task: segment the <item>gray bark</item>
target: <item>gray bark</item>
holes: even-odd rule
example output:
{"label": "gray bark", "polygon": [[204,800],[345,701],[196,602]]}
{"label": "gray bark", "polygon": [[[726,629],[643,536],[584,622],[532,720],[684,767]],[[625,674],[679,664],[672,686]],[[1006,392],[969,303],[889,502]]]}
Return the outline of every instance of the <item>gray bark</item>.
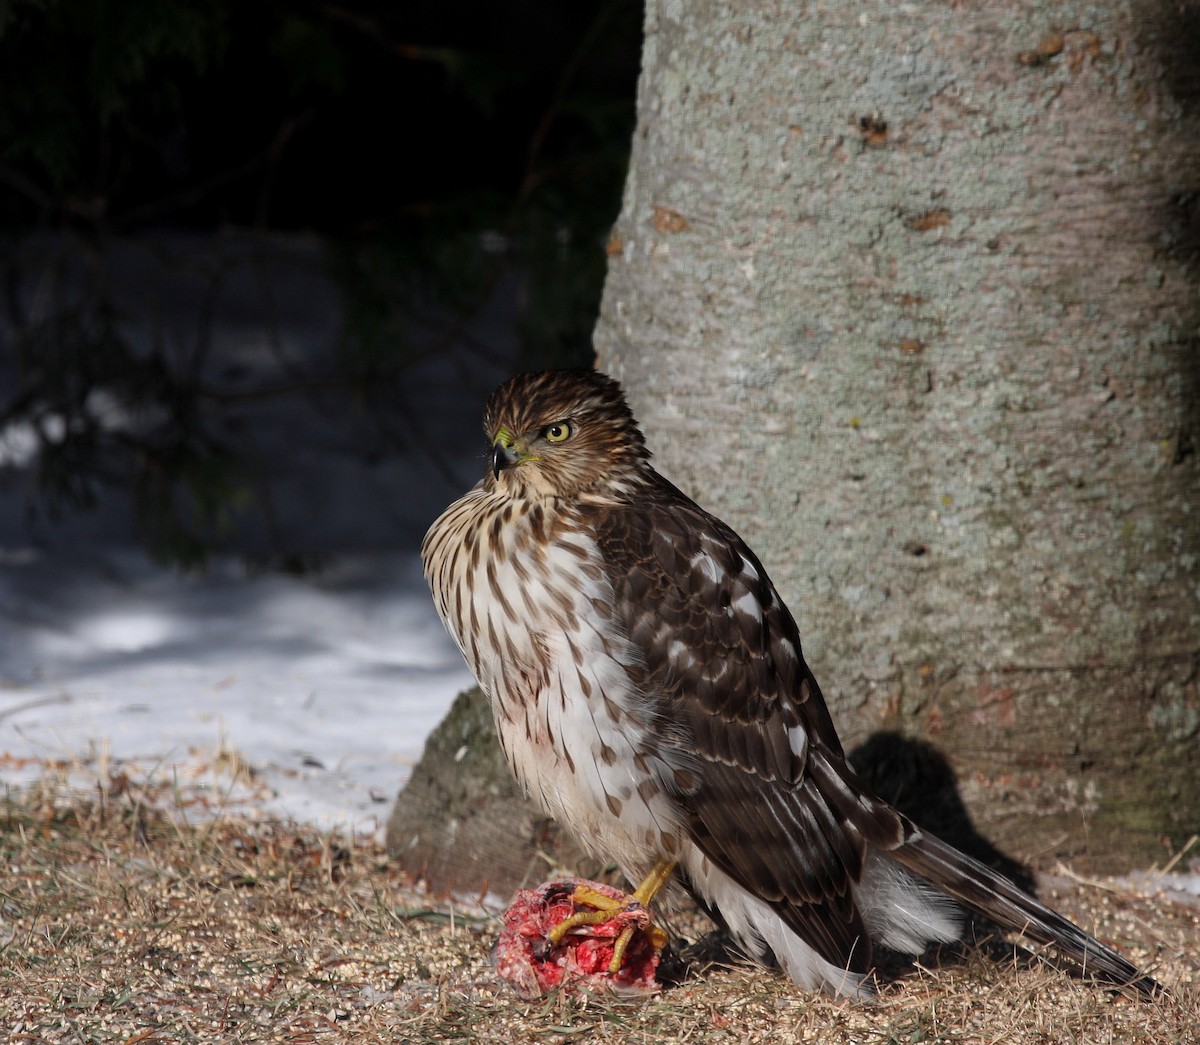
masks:
{"label": "gray bark", "polygon": [[664,474],[736,528],[763,559],[800,623],[806,651],[850,747],[883,727],[930,739],[948,752],[982,830],[1023,857],[1060,855],[1092,868],[1162,856],[1200,828],[1200,478],[1198,474],[1200,149],[1195,8],[1154,0],[1094,3],[801,3],[794,0],[648,0],[636,140],[596,338],[599,363],[623,381]]}

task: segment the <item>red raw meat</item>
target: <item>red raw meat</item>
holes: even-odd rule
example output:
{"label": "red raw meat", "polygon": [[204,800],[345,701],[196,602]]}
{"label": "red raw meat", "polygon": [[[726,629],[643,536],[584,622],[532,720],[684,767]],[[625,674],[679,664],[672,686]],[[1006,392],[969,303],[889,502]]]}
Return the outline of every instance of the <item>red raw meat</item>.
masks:
{"label": "red raw meat", "polygon": [[[536,997],[558,988],[577,991],[608,990],[624,995],[648,994],[659,990],[656,975],[660,953],[646,930],[652,926],[649,912],[638,903],[613,913],[601,924],[576,926],[556,946],[548,939],[552,929],[577,912],[595,909],[572,898],[576,888],[582,886],[622,903],[628,896],[608,885],[575,878],[563,878],[547,882],[533,890],[519,890],[504,916],[504,923],[495,950],[497,971],[525,997]],[[609,973],[616,938],[631,924],[635,930],[617,973]]]}

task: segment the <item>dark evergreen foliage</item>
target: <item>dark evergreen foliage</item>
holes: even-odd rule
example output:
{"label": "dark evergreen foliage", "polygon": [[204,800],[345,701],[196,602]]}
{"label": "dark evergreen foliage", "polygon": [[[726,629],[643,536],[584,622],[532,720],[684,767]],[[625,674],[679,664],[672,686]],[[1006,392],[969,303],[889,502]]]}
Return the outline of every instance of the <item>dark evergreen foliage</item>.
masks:
{"label": "dark evergreen foliage", "polygon": [[[179,230],[201,238],[247,232],[312,232],[325,244],[326,269],[340,288],[342,329],[326,360],[261,393],[276,396],[335,386],[381,410],[398,409],[411,363],[436,351],[488,352],[464,336],[471,319],[499,294],[514,298],[524,364],[586,363],[604,269],[604,244],[617,209],[632,127],[642,11],[637,0],[585,0],[570,4],[353,0],[337,4],[251,0],[17,0],[0,7],[0,237],[3,271],[0,341],[0,431],[17,423],[36,434],[35,479],[43,508],[87,505],[102,482],[129,488],[148,542],[164,558],[201,562],[236,514],[263,510],[262,485],[224,423],[232,397],[242,402],[256,390],[214,382],[204,328],[187,347],[130,333],[154,327],[157,304],[121,298],[110,284],[107,263],[114,245]],[[206,301],[227,293],[228,261],[220,250],[194,273]],[[113,403],[138,423],[115,428],[100,416]],[[271,326],[271,303],[265,294],[254,321]]]}

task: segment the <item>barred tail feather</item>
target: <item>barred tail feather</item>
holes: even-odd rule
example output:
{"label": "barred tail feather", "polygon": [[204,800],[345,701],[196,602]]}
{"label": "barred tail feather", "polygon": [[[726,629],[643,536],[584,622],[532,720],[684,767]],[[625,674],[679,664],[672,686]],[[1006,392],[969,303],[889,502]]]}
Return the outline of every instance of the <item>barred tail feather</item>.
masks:
{"label": "barred tail feather", "polygon": [[1114,950],[1093,937],[1069,920],[1021,890],[997,872],[929,834],[914,829],[907,841],[886,854],[913,873],[1004,928],[1018,932],[1039,943],[1053,946],[1078,963],[1086,972],[1147,997],[1161,996],[1167,991],[1159,982],[1142,972]]}

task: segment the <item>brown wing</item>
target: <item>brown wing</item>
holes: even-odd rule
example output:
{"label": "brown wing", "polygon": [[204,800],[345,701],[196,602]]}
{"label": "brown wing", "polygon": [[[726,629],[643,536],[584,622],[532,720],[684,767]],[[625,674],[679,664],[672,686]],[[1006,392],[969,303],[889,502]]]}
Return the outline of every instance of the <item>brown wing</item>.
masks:
{"label": "brown wing", "polygon": [[672,731],[688,739],[696,770],[679,797],[695,842],[716,865],[777,910],[789,926],[829,961],[861,972],[870,966],[870,944],[850,888],[860,875],[867,840],[860,831],[863,821],[886,837],[870,841],[892,848],[902,840],[905,826],[891,808],[863,794],[849,769],[819,688],[802,657],[797,627],[756,557],[730,528],[710,515],[657,474],[650,493],[628,508],[597,513],[598,537],[632,641],[645,655],[650,686],[666,696],[662,713]]}

